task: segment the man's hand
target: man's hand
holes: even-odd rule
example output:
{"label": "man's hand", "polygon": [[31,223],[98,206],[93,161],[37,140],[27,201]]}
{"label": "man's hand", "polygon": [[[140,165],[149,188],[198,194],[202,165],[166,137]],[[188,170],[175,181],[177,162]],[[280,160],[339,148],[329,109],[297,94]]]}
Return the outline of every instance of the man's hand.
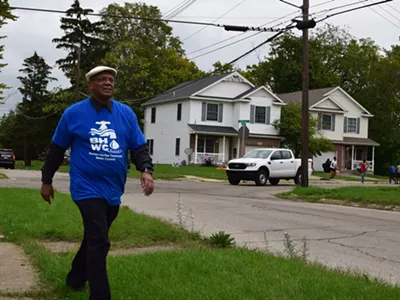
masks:
{"label": "man's hand", "polygon": [[151,174],[146,172],[143,172],[141,176],[141,185],[145,196],[149,196],[153,193],[154,189],[154,181]]}
{"label": "man's hand", "polygon": [[51,199],[54,199],[54,190],[52,184],[42,184],[41,191],[41,195],[44,201],[49,202],[47,203],[51,204]]}

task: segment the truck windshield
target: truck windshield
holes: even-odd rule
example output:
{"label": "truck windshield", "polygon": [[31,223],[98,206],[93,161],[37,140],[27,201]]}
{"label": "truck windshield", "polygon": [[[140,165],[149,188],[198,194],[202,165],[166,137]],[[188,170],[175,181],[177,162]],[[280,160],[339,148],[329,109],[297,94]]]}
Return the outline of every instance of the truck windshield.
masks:
{"label": "truck windshield", "polygon": [[272,152],[272,150],[253,150],[244,155],[244,158],[258,158],[265,159],[269,157]]}

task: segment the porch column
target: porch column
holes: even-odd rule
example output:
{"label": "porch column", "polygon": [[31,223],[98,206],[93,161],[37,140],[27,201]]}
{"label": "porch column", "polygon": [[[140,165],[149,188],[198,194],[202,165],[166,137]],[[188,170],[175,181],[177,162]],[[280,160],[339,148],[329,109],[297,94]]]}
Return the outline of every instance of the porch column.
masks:
{"label": "porch column", "polygon": [[197,156],[198,140],[198,135],[196,132],[195,137],[195,152],[194,150],[195,155],[194,164],[197,164]]}
{"label": "porch column", "polygon": [[354,170],[354,156],[355,152],[354,154],[355,150],[354,152],[355,148],[355,147],[356,146],[352,145],[352,155],[351,159],[352,157],[351,162],[351,170]]}
{"label": "porch column", "polygon": [[225,161],[225,156],[226,142],[226,138],[227,137],[223,136],[223,150],[222,159],[222,163],[226,162]]}
{"label": "porch column", "polygon": [[240,158],[240,149],[241,151],[240,143],[240,139],[238,136],[237,150],[237,158]]}
{"label": "porch column", "polygon": [[372,151],[372,171],[374,171],[375,163],[375,146],[373,146]]}

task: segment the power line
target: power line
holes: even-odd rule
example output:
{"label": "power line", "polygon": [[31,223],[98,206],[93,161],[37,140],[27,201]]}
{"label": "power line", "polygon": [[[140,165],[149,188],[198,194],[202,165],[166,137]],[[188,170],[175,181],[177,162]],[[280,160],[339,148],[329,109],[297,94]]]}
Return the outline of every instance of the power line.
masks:
{"label": "power line", "polygon": [[185,0],[175,6],[173,8],[169,10],[164,14],[163,14],[166,19],[168,18],[168,14],[169,15],[177,9],[186,2],[189,0]]}
{"label": "power line", "polygon": [[[387,18],[383,15],[371,7],[369,7],[371,10],[377,14],[390,23],[396,27],[400,29],[400,26],[395,23]],[[370,6],[374,5],[377,5],[382,3],[382,2],[378,2],[380,3],[374,3]],[[388,0],[386,1],[382,1],[384,2],[383,3],[392,1],[393,0]],[[360,3],[360,0],[359,1]]]}
{"label": "power line", "polygon": [[[204,25],[208,26],[221,27],[228,31],[241,29],[239,31],[268,31],[272,32],[276,30],[272,30],[267,28],[248,26],[227,25],[202,22],[189,21],[177,20],[170,20],[159,18],[151,18],[132,16],[124,16],[105,14],[91,13],[86,14],[92,16],[104,17],[117,18],[123,18],[123,19],[127,18],[136,20],[149,21],[160,22],[173,23],[195,25]],[[52,13],[66,14],[66,11],[47,9],[36,8],[20,7],[10,7],[10,9],[15,10],[22,10],[43,12]]]}
{"label": "power line", "polygon": [[[212,47],[234,39],[242,36],[246,34],[247,33],[242,33],[237,35],[236,35],[223,40],[204,47],[191,52],[186,55],[190,55]],[[286,18],[295,14],[297,14],[297,12],[293,12],[289,14],[287,14],[285,15],[276,19],[277,20],[270,21],[266,23],[261,25],[260,27],[263,27],[280,20]],[[284,23],[280,23],[276,25],[274,26],[277,26],[282,24]],[[255,35],[252,35],[247,38],[250,38],[254,36]],[[242,39],[237,42],[239,42],[244,40],[246,39]]]}
{"label": "power line", "polygon": [[167,19],[172,19],[177,16],[182,12],[192,5],[197,0],[186,0],[177,5],[175,9],[166,16]]}
{"label": "power line", "polygon": [[[241,0],[240,2],[223,14],[219,17],[218,17],[211,22],[213,23],[217,21],[237,8],[245,2],[248,0]],[[204,26],[204,27],[195,32],[187,37],[183,39],[183,42],[187,40],[197,34],[201,32],[209,26]]]}
{"label": "power line", "polygon": [[[191,58],[189,59],[193,59],[201,57],[215,52],[220,50],[251,38],[257,35],[256,33],[245,38],[238,40],[237,41],[215,49],[206,53]],[[190,55],[207,49],[212,47],[223,43],[239,37],[244,35],[246,33],[242,33],[232,37],[230,37],[221,41],[212,44],[191,52],[186,55]],[[299,13],[296,11],[280,17],[274,20],[261,25],[259,27],[263,27],[275,22],[293,15]],[[312,7],[317,7],[336,1],[334,0],[328,0],[328,1],[311,6]],[[271,27],[272,28],[282,25],[285,23],[289,21],[289,20],[282,22]],[[364,0],[362,1],[366,1],[368,0]]]}
{"label": "power line", "polygon": [[[389,11],[383,7],[381,6],[379,6],[379,8],[386,12],[398,21],[400,21],[400,19]],[[373,2],[372,0],[370,1]]]}

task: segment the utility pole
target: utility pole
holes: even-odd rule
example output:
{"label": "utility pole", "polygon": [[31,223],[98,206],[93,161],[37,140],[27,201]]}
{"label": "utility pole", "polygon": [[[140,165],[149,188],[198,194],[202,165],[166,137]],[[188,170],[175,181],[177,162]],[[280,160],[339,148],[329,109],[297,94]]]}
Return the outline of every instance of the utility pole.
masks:
{"label": "utility pole", "polygon": [[[306,25],[303,29],[303,62],[302,95],[302,149],[301,156],[302,164],[301,162],[302,167],[301,186],[308,187],[309,182],[308,173],[309,146],[309,134],[308,136],[309,128],[309,29]],[[307,24],[309,20],[309,0],[303,0],[302,12],[303,16],[303,24]]]}
{"label": "utility pole", "polygon": [[24,164],[25,166],[29,166],[30,164],[28,158],[28,150],[27,141],[28,121],[26,116],[27,114],[27,94],[25,93],[23,98],[23,102],[24,120]]}
{"label": "utility pole", "polygon": [[302,86],[302,127],[301,134],[302,138],[301,165],[301,171],[302,169],[300,184],[304,187],[308,187],[309,183],[308,173],[309,145],[309,138],[308,134],[309,130],[309,29],[316,27],[316,20],[309,20],[309,0],[303,0],[303,6],[298,6],[289,2],[285,0],[279,0],[282,2],[287,4],[298,8],[302,10],[302,21],[296,20],[292,20],[297,23],[296,28],[303,31],[303,63]]}

